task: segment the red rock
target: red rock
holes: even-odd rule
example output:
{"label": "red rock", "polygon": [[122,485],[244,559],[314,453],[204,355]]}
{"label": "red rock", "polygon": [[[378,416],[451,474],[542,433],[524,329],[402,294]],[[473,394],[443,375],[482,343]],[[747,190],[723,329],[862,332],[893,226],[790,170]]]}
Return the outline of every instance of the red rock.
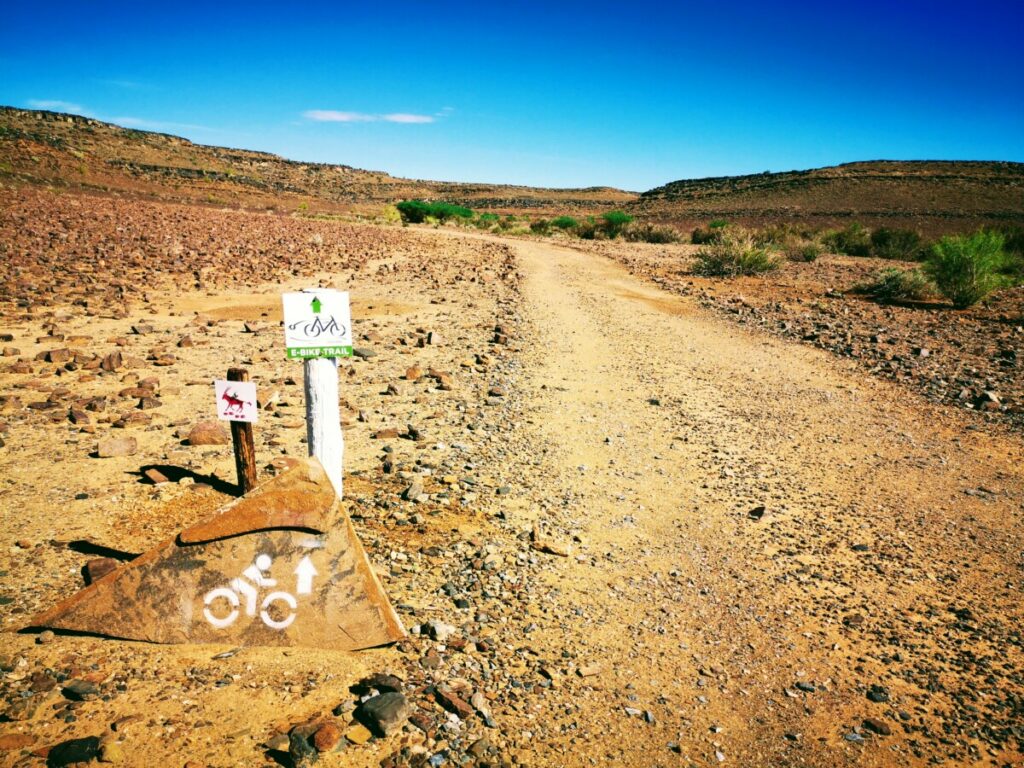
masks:
{"label": "red rock", "polygon": [[169,482],[169,479],[165,475],[155,468],[149,468],[144,471],[145,478],[154,484],[160,484]]}
{"label": "red rock", "polygon": [[321,726],[315,733],[313,737],[313,744],[319,753],[326,752],[336,748],[342,737],[342,733],[336,724],[328,722]]}
{"label": "red rock", "polygon": [[115,559],[107,557],[90,559],[85,566],[87,581],[91,584],[117,569],[120,563]]}
{"label": "red rock", "polygon": [[35,741],[35,737],[29,734],[15,733],[9,734],[0,734],[0,750],[6,751],[10,751],[23,748],[32,745]]}
{"label": "red rock", "polygon": [[100,368],[105,371],[112,372],[117,370],[123,367],[124,363],[122,355],[118,350],[105,356],[100,363]]}
{"label": "red rock", "polygon": [[452,690],[444,686],[439,686],[435,692],[435,699],[444,707],[457,715],[464,720],[475,714],[472,706],[460,697]]}

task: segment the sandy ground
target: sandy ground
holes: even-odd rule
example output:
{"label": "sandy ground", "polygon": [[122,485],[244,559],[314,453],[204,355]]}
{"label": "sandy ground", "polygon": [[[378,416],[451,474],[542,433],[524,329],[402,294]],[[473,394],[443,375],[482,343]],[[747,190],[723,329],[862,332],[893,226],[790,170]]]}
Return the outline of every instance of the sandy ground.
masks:
{"label": "sandy ground", "polygon": [[[0,724],[0,764],[42,766],[47,748],[70,738],[106,734],[128,765],[275,765],[290,761],[281,734],[354,698],[348,687],[372,671],[398,674],[411,701],[435,724],[321,754],[322,765],[743,765],[1021,765],[1022,759],[1022,486],[1019,436],[972,422],[816,350],[737,328],[693,303],[644,283],[607,258],[544,243],[511,240],[504,251],[486,238],[418,233],[451,245],[420,262],[407,253],[382,272],[375,263],[346,277],[360,332],[380,355],[347,366],[342,393],[350,477],[346,501],[390,595],[411,629],[432,618],[452,623],[465,643],[440,643],[418,635],[398,646],[353,654],[248,647],[227,659],[212,658],[225,648],[156,646],[66,635],[39,646],[35,635],[5,634],[0,642],[6,722]],[[231,294],[190,290],[153,296],[147,319],[172,341],[186,331],[195,311],[220,322],[162,375],[163,417],[140,432],[140,454],[106,461],[89,457],[96,437],[65,423],[12,414],[0,463],[2,626],[14,630],[33,612],[76,590],[85,556],[67,545],[81,539],[137,553],[226,501],[232,474],[230,447],[189,448],[173,434],[211,409],[207,382],[233,363],[248,363],[263,391],[281,390],[283,404],[257,427],[260,459],[304,451],[299,369],[282,359],[275,316],[277,284]],[[494,722],[446,713],[430,693],[443,680],[485,693]],[[181,467],[211,487],[143,485],[136,474],[143,464]],[[0,384],[27,402],[68,380],[37,371],[29,381],[5,373]],[[98,339],[126,332],[130,321],[72,316],[63,325]],[[413,364],[447,368],[457,381],[451,393],[404,379]],[[82,703],[67,702],[60,685],[72,678],[96,681],[105,695]],[[426,476],[431,499],[418,505],[400,501],[400,491],[416,473]],[[375,429],[425,426],[427,440],[371,440]],[[109,389],[127,384],[101,376],[77,386]],[[447,341],[434,349],[414,342],[432,329]],[[452,591],[471,597],[471,609],[451,605]],[[509,344],[493,344],[495,324],[509,334]],[[20,336],[41,335],[41,325],[24,324]],[[257,334],[243,334],[242,321],[262,324]],[[395,458],[396,474],[380,471],[387,457]]]}

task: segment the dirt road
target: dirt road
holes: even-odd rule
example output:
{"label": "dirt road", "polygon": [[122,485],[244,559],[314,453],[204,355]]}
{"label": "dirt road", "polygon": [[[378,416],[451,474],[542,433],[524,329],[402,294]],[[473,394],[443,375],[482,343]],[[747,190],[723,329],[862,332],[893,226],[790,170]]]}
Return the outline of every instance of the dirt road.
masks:
{"label": "dirt road", "polygon": [[[0,756],[0,765],[58,765],[53,748],[74,741],[128,766],[516,766],[828,766],[1021,765],[1024,715],[1021,439],[960,411],[940,408],[820,351],[745,330],[630,275],[614,261],[547,242],[493,239],[450,230],[356,227],[153,206],[134,208],[131,235],[158,231],[189,234],[188,258],[205,259],[208,234],[266,231],[295,248],[283,274],[274,258],[252,255],[259,279],[196,283],[173,271],[129,302],[79,301],[57,290],[37,313],[11,307],[2,319],[21,350],[0,371],[0,626]],[[302,648],[152,645],[61,634],[45,643],[17,631],[30,616],[79,590],[89,543],[140,553],[231,499],[234,467],[230,445],[192,445],[182,437],[212,410],[209,382],[232,364],[249,366],[268,405],[257,428],[258,462],[306,453],[300,374],[282,355],[276,296],[312,283],[352,289],[356,342],[372,352],[343,365],[342,413],[346,431],[346,507],[411,637],[395,646],[355,654]],[[355,685],[371,673],[407,698],[396,732],[371,738],[354,713],[375,685]],[[137,453],[105,459],[92,456],[98,439],[123,433],[137,437]],[[102,200],[82,199],[82,210],[66,221],[50,212],[47,226],[78,233]],[[142,422],[136,384],[152,379],[161,399]],[[97,291],[117,280],[122,261],[89,272]],[[82,423],[67,418],[78,402],[104,402]],[[74,344],[75,365],[59,365],[48,349]],[[140,473],[155,464],[176,480],[153,486]],[[104,371],[98,363],[115,350],[132,364]],[[75,249],[46,256],[77,269]],[[88,235],[118,255],[106,229]],[[275,253],[280,241],[270,238],[252,253]],[[326,242],[315,261],[307,244]]]}
{"label": "dirt road", "polygon": [[542,764],[674,765],[682,764],[817,765],[1019,764],[1022,721],[1021,586],[1022,517],[1019,439],[988,432],[880,382],[869,381],[825,354],[737,330],[662,292],[639,283],[612,262],[554,246],[525,242],[516,245],[524,275],[522,315],[531,331],[520,382],[527,404],[515,438],[532,445],[538,462],[524,474],[544,503],[522,515],[579,544],[550,574],[540,644],[563,649],[571,671],[562,699],[538,720],[532,743]]}

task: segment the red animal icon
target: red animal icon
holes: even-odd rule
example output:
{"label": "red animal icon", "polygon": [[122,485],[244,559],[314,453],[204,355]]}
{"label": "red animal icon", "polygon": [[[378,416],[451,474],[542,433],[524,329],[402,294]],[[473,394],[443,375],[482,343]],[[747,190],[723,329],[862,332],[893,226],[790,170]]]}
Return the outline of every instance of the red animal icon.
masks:
{"label": "red animal icon", "polygon": [[252,403],[241,399],[236,395],[231,393],[230,390],[226,390],[220,398],[228,404],[224,412],[224,416],[232,416],[245,417],[244,408],[248,405],[252,405]]}

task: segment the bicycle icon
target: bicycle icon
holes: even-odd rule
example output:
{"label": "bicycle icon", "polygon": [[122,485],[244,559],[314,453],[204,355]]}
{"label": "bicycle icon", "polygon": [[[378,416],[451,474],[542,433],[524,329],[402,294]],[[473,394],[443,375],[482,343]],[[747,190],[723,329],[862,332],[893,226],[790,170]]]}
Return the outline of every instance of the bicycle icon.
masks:
{"label": "bicycle icon", "polygon": [[[203,599],[204,606],[203,613],[206,620],[216,629],[228,628],[238,619],[243,598],[246,615],[250,617],[256,616],[258,607],[260,618],[266,626],[276,630],[284,630],[292,624],[297,614],[297,600],[291,593],[283,591],[272,591],[259,601],[260,588],[275,588],[278,582],[268,576],[273,560],[268,554],[259,554],[252,565],[247,568],[240,577],[232,579],[228,586],[221,586],[207,592]],[[296,571],[298,577],[297,592],[301,594],[310,592],[312,577],[316,572],[307,556]],[[275,618],[270,609],[276,603],[282,603],[289,609],[284,618]],[[228,609],[225,615],[222,605],[214,606],[217,601],[226,601]],[[279,610],[273,612],[279,615]]]}

